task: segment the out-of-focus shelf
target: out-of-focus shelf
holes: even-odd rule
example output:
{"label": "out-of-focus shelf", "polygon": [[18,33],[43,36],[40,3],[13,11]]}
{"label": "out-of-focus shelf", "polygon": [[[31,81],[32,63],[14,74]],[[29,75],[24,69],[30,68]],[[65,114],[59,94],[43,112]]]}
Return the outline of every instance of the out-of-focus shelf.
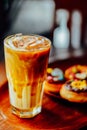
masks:
{"label": "out-of-focus shelf", "polygon": [[54,62],[58,60],[64,60],[68,59],[73,58],[86,57],[87,53],[87,49],[82,48],[78,49],[59,49],[52,47],[50,52],[49,63],[50,63]]}

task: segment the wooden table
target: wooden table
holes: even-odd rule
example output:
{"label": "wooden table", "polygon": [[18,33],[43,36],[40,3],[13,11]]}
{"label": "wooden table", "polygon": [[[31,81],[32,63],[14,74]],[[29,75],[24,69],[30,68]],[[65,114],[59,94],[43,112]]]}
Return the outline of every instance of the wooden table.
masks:
{"label": "wooden table", "polygon": [[[62,99],[61,99],[59,95],[51,95],[44,92],[42,107],[42,112],[35,117],[30,119],[21,119],[12,114],[10,110],[10,105],[9,100],[8,89],[7,80],[5,75],[4,64],[2,63],[0,65],[1,67],[0,71],[0,82],[2,82],[0,88],[0,130],[4,130],[2,129],[9,130],[48,130],[77,130],[81,129],[85,126],[87,126],[87,104],[83,104],[71,103]],[[73,58],[60,61],[56,61],[48,65],[51,67],[58,67],[64,70],[70,66],[76,64],[83,64],[87,65],[87,58],[85,57],[81,57],[77,58]],[[3,80],[1,80],[1,79],[5,79]]]}

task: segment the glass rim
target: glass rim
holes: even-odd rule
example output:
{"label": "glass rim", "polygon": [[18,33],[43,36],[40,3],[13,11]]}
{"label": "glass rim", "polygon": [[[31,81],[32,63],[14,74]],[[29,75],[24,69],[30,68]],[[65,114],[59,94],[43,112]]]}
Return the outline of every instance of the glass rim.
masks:
{"label": "glass rim", "polygon": [[11,47],[6,43],[7,41],[8,40],[12,38],[13,37],[14,39],[14,37],[27,36],[34,36],[43,38],[47,40],[48,41],[49,49],[51,46],[51,40],[48,38],[44,36],[37,34],[26,34],[19,33],[15,34],[9,35],[5,38],[4,39],[4,46],[5,46],[12,49],[12,50],[19,51],[26,51],[26,52],[30,50],[25,49],[21,49],[17,48],[15,49]]}

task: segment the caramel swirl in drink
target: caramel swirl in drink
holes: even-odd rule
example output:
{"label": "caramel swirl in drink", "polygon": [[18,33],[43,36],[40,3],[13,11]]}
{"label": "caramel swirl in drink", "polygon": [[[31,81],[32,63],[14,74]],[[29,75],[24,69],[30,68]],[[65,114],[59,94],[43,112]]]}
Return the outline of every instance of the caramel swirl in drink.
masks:
{"label": "caramel swirl in drink", "polygon": [[4,42],[5,58],[6,67],[6,71],[9,87],[10,102],[12,106],[12,112],[22,118],[31,117],[35,116],[36,115],[41,112],[42,101],[43,89],[43,82],[45,78],[46,74],[46,71],[48,63],[48,58],[51,44],[49,40],[46,38],[41,36],[35,35],[25,35],[19,34],[21,35],[13,35],[6,38]]}

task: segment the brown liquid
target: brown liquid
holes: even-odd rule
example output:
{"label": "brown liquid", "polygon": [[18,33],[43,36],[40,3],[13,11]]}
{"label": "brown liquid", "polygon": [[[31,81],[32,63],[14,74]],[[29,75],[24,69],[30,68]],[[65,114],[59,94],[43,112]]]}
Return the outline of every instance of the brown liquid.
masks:
{"label": "brown liquid", "polygon": [[[7,76],[9,84],[10,101],[12,106],[14,106],[18,110],[22,110],[27,111],[32,110],[38,107],[41,107],[42,96],[43,90],[43,82],[45,78],[46,74],[46,70],[48,62],[48,58],[50,49],[50,46],[49,41],[44,39],[44,42],[42,46],[42,43],[38,44],[36,44],[34,43],[38,41],[31,42],[31,44],[29,45],[24,49],[23,45],[27,43],[26,42],[21,43],[22,47],[20,47],[18,48],[20,42],[18,41],[15,42],[15,48],[11,48],[9,44],[8,47],[6,43],[5,47],[5,54],[6,68]],[[29,38],[28,36],[26,37]],[[29,39],[25,39],[27,40]],[[32,47],[31,45],[32,44]]]}

